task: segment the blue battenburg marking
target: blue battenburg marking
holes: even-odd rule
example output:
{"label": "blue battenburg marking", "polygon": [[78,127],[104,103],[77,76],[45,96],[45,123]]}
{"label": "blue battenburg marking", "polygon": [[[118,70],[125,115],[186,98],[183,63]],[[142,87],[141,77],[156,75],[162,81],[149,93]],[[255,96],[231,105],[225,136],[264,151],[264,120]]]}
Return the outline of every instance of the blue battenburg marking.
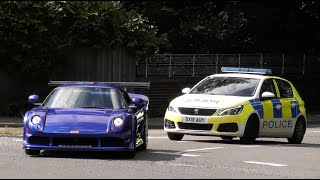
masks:
{"label": "blue battenburg marking", "polygon": [[275,108],[277,107],[275,106],[280,105],[282,106],[280,101],[279,99],[274,99],[273,101],[272,99],[273,107],[274,118],[282,118],[282,107],[280,109]]}
{"label": "blue battenburg marking", "polygon": [[[296,118],[300,113],[299,105],[298,101],[291,101],[290,104],[291,102],[291,106],[292,118]],[[292,105],[295,104],[295,106]]]}
{"label": "blue battenburg marking", "polygon": [[257,98],[255,99],[253,99],[249,100],[249,101],[254,109],[254,110],[258,111],[258,112],[260,116],[260,118],[263,118],[263,107],[259,99]]}

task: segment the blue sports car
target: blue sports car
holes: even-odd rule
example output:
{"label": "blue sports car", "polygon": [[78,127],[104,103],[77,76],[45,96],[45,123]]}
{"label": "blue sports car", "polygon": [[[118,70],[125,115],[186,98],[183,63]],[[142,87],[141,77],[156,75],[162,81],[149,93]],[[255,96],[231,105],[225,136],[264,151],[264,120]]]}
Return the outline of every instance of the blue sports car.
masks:
{"label": "blue sports car", "polygon": [[148,116],[147,114],[149,101],[148,97],[140,94],[127,93],[125,88],[149,88],[150,82],[92,82],[70,81],[50,81],[48,85],[56,86],[42,103],[39,103],[39,95],[32,95],[28,97],[28,101],[36,105],[33,109],[25,113],[24,120],[23,147],[27,155],[39,155],[41,150],[69,150],[112,151],[127,151],[129,156],[133,157],[136,149],[146,149],[148,144]]}

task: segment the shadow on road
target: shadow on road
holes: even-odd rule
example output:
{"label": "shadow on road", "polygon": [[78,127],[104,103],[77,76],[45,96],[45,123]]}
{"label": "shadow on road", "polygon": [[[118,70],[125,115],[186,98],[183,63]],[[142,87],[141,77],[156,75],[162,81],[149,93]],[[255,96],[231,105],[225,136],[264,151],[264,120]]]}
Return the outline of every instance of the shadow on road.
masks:
{"label": "shadow on road", "polygon": [[134,160],[155,161],[169,161],[174,160],[177,158],[181,157],[181,152],[169,150],[164,150],[149,149],[145,150],[138,150],[133,158],[129,157],[127,152],[112,152],[106,151],[108,152],[94,151],[50,151],[46,150],[42,152],[41,152],[39,156],[32,156],[35,158],[61,158],[82,159],[90,159],[111,160],[129,160],[136,161]]}
{"label": "shadow on road", "polygon": [[[272,140],[261,140],[257,139],[255,143],[251,145],[257,145],[272,146],[292,147],[313,148],[320,148],[320,144],[303,143],[303,140],[301,144],[290,144],[287,142],[278,141]],[[240,140],[238,139],[234,139],[236,140],[182,140],[184,141],[195,142],[212,143],[229,144],[247,145],[250,146],[250,145],[251,144],[241,144]]]}

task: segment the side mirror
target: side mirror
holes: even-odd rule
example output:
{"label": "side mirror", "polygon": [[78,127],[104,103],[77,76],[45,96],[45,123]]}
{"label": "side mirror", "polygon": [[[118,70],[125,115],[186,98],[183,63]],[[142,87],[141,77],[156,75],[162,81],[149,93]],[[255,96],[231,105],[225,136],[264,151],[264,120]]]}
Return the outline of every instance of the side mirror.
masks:
{"label": "side mirror", "polygon": [[28,101],[33,104],[36,104],[37,103],[38,105],[39,97],[38,95],[31,95],[28,97]]}
{"label": "side mirror", "polygon": [[274,94],[270,92],[263,92],[261,96],[261,99],[264,100],[269,100],[275,98],[275,94]]}
{"label": "side mirror", "polygon": [[133,104],[137,105],[135,106],[141,106],[139,105],[143,104],[143,100],[140,98],[134,97],[132,100]]}
{"label": "side mirror", "polygon": [[187,87],[187,88],[182,89],[182,93],[185,94],[189,92],[190,90],[191,89]]}

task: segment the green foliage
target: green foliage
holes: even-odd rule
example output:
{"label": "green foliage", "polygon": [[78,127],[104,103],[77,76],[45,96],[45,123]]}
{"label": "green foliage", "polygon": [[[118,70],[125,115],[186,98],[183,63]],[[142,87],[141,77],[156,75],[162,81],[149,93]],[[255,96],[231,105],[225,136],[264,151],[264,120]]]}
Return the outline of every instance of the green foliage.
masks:
{"label": "green foliage", "polygon": [[126,47],[136,56],[145,56],[153,54],[158,44],[165,43],[165,37],[161,36],[158,37],[155,27],[146,24],[147,20],[133,10],[129,11],[125,11],[119,2],[111,1],[1,1],[0,6],[0,67],[4,70],[16,72],[17,75],[23,74],[27,76],[41,78],[45,79],[62,68],[62,61],[66,52],[70,49],[75,48],[109,48]]}

